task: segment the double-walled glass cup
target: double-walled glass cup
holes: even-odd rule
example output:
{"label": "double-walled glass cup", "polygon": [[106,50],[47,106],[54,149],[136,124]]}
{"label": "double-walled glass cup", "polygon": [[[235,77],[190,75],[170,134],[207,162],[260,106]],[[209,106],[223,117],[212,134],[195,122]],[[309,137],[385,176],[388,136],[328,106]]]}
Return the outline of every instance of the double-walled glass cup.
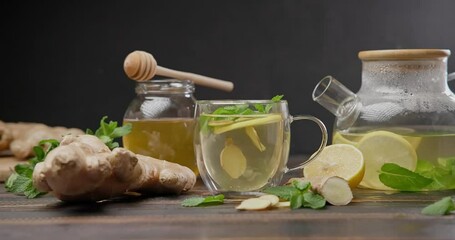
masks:
{"label": "double-walled glass cup", "polygon": [[[315,117],[307,115],[290,116],[287,101],[251,100],[205,100],[196,102],[196,116],[197,120],[194,137],[194,141],[197,163],[201,178],[209,190],[213,193],[223,193],[229,195],[254,195],[264,188],[270,186],[275,186],[281,183],[283,175],[291,171],[301,169],[319,154],[326,145],[327,141],[327,131],[323,123]],[[295,168],[287,168],[290,145],[290,126],[292,122],[297,120],[311,120],[319,126],[322,132],[321,143],[318,150],[307,160]]]}

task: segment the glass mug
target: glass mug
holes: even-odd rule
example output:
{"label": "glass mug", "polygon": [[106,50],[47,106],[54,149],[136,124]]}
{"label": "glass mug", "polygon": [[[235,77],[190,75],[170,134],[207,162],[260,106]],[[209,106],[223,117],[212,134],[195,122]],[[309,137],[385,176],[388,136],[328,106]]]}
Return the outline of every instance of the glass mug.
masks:
{"label": "glass mug", "polygon": [[[287,101],[255,100],[202,100],[196,102],[196,109],[195,114],[197,119],[194,136],[194,145],[199,173],[206,187],[213,193],[223,193],[229,195],[254,195],[265,187],[279,185],[285,173],[303,168],[320,153],[327,143],[327,131],[325,125],[318,118],[308,115],[298,115],[293,117],[289,113]],[[288,168],[287,164],[290,147],[290,126],[292,122],[298,120],[311,120],[319,126],[322,132],[321,143],[318,150],[306,161],[294,168]]]}

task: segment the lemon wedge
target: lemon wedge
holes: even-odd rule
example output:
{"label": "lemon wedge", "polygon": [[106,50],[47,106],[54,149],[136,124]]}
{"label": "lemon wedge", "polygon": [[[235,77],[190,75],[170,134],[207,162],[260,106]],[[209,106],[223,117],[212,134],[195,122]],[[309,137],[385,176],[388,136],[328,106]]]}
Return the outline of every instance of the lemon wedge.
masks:
{"label": "lemon wedge", "polygon": [[232,138],[227,138],[226,140],[224,149],[220,152],[220,162],[221,166],[230,177],[234,179],[237,179],[245,173],[247,165],[247,160],[240,148],[234,144]]}
{"label": "lemon wedge", "polygon": [[364,159],[362,153],[354,146],[347,144],[336,144],[325,147],[318,156],[305,167],[303,173],[305,178],[324,177],[337,176],[346,180],[351,188],[356,188],[361,181],[364,175],[365,169]]}
{"label": "lemon wedge", "polygon": [[417,156],[416,152],[411,144],[398,134],[386,131],[374,131],[366,134],[359,142],[357,146],[362,153],[365,161],[365,174],[360,186],[381,190],[390,190],[390,188],[384,185],[379,179],[379,172],[384,163],[395,163],[414,172],[417,162]]}

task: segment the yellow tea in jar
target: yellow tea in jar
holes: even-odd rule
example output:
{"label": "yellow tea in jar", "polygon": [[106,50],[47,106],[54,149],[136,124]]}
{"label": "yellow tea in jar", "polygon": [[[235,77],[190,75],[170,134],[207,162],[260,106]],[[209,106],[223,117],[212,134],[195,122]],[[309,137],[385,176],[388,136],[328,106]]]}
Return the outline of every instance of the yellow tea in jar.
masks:
{"label": "yellow tea in jar", "polygon": [[198,174],[193,145],[194,118],[163,118],[161,119],[142,119],[138,120],[134,119],[124,119],[124,124],[128,123],[132,124],[132,132],[129,134],[123,137],[123,146],[135,153],[152,157],[180,164],[189,168]]}

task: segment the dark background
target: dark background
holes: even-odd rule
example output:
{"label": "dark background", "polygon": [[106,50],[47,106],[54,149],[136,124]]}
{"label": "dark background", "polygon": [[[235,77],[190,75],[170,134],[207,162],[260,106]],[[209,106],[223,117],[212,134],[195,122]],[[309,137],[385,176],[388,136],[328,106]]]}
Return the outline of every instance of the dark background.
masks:
{"label": "dark background", "polygon": [[[434,48],[455,49],[455,1],[447,0],[419,1],[404,0],[346,1],[275,0],[185,1],[163,0],[155,1],[1,1],[1,50],[0,119],[7,122],[16,121],[41,122],[51,125],[85,128],[96,128],[100,118],[106,114],[110,120],[121,121],[128,104],[134,96],[134,82],[128,79],[123,71],[123,61],[127,54],[135,50],[144,50],[152,53],[161,66],[207,75],[234,82],[235,90],[230,93],[198,86],[195,95],[196,99],[268,99],[277,94],[284,94],[289,103],[291,114],[312,114],[322,119],[331,130],[334,117],[311,99],[311,93],[318,80],[330,73],[355,92],[360,88],[361,61],[356,57],[359,50],[407,48]],[[291,153],[309,153],[319,144],[319,135],[317,127],[301,123],[293,125]],[[449,60],[449,71],[455,71],[455,61]]]}

